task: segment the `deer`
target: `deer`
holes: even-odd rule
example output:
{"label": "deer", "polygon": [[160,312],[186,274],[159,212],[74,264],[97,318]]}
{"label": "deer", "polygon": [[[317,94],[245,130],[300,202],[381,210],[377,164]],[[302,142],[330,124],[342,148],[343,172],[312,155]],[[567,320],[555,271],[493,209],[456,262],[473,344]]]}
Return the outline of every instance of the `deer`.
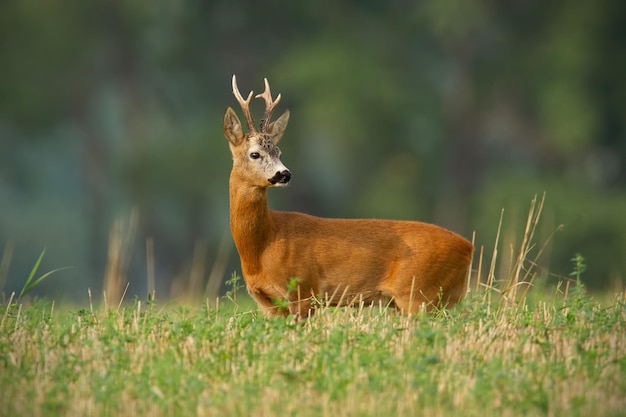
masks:
{"label": "deer", "polygon": [[291,179],[291,172],[281,161],[281,152],[277,145],[285,132],[290,116],[289,109],[273,122],[270,116],[281,99],[281,94],[272,99],[268,80],[264,78],[265,90],[254,97],[265,101],[264,115],[257,130],[249,108],[254,91],[244,99],[232,75],[232,91],[242,110],[248,127],[246,134],[236,113],[230,106],[226,109],[223,121],[223,131],[232,154],[233,164],[229,180],[230,230],[240,258],[243,278],[248,292],[266,317],[294,315],[298,319],[310,317],[321,304],[330,306],[383,305],[407,315],[420,311],[451,307],[464,297],[474,246],[466,239],[442,227],[418,221],[373,219],[345,219],[323,218],[297,212],[272,211],[268,208],[267,189],[286,187]]}

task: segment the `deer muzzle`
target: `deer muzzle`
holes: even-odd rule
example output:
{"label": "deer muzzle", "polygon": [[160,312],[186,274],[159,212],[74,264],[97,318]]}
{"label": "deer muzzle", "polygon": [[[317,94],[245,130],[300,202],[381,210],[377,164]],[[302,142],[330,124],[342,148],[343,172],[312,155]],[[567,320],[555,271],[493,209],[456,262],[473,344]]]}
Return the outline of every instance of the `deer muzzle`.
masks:
{"label": "deer muzzle", "polygon": [[271,178],[268,180],[272,185],[281,184],[286,184],[290,181],[291,175],[290,171],[288,170],[285,170],[281,171],[277,171],[275,175]]}

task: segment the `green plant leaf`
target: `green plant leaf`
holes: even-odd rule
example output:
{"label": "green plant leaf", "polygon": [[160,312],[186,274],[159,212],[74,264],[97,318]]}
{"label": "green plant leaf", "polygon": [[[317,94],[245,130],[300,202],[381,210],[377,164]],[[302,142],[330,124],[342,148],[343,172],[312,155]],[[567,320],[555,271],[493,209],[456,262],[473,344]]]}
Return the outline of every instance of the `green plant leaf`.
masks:
{"label": "green plant leaf", "polygon": [[42,260],[46,252],[46,248],[44,248],[33,266],[27,279],[18,297],[18,302],[29,292],[45,279],[52,274],[62,270],[70,269],[72,267],[64,267],[55,269],[48,272],[42,275],[33,281]]}

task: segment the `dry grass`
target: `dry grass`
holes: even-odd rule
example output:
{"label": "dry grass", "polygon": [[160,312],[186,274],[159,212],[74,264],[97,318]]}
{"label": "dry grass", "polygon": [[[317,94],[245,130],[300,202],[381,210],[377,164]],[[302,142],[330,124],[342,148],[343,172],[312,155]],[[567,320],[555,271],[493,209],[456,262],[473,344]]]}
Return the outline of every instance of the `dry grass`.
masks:
{"label": "dry grass", "polygon": [[137,306],[113,310],[55,312],[52,304],[37,304],[26,309],[6,308],[0,328],[0,415],[132,416],[139,415],[261,415],[374,415],[382,412],[400,415],[481,415],[486,412],[503,415],[620,415],[626,407],[626,312],[623,294],[608,305],[594,304],[584,293],[528,304],[489,305],[484,291],[451,312],[408,318],[383,309],[324,309],[303,324],[286,319],[265,319],[241,306],[234,312],[233,306],[160,309],[137,302]]}

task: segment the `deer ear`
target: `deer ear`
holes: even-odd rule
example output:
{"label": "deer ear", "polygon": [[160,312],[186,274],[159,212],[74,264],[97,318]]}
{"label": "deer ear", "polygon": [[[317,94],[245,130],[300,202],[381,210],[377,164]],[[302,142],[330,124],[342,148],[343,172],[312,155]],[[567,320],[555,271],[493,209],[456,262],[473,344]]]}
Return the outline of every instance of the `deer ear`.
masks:
{"label": "deer ear", "polygon": [[242,142],[244,138],[244,135],[240,121],[232,108],[228,107],[226,111],[224,116],[223,127],[224,134],[227,139],[231,144],[235,146],[239,146]]}
{"label": "deer ear", "polygon": [[271,123],[268,127],[268,132],[271,137],[272,143],[277,144],[282,137],[287,126],[290,114],[288,110],[287,110],[275,121]]}

